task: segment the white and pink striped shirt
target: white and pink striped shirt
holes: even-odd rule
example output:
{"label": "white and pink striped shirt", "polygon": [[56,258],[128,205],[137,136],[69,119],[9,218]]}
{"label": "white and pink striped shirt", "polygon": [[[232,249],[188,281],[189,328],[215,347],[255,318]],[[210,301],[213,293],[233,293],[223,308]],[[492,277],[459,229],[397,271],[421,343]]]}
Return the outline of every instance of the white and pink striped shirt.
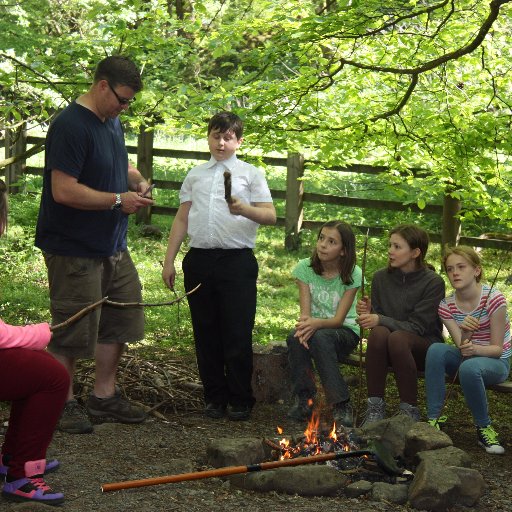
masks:
{"label": "white and pink striped shirt", "polygon": [[[490,344],[490,319],[494,312],[503,307],[507,308],[506,300],[502,293],[495,289],[491,289],[489,285],[483,285],[479,305],[471,312],[464,312],[459,309],[456,303],[455,294],[450,295],[441,301],[438,310],[439,315],[442,320],[448,320],[453,319],[459,326],[468,314],[479,320],[479,329],[473,333],[471,339],[472,343],[479,345],[486,346]],[[508,312],[506,312],[506,323],[503,350],[501,358],[506,359],[510,357],[512,352],[511,344],[510,323]]]}

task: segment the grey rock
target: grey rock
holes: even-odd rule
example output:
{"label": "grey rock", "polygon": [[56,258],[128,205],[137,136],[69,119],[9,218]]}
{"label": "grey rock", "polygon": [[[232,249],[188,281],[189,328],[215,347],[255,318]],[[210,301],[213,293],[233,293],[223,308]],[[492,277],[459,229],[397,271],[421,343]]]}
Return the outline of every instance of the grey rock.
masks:
{"label": "grey rock", "polygon": [[465,451],[453,446],[447,446],[447,447],[434,450],[423,451],[416,454],[416,458],[419,464],[423,461],[429,461],[444,466],[456,466],[470,468],[472,464],[471,458]]}
{"label": "grey rock", "polygon": [[352,498],[356,498],[368,494],[372,489],[373,484],[370,482],[365,480],[361,480],[353,483],[349,485],[345,488],[345,493],[347,497]]}
{"label": "grey rock", "polygon": [[391,453],[393,457],[404,457],[406,433],[417,423],[408,416],[403,414],[399,414],[387,419],[373,423],[360,429],[362,436],[368,438],[379,439],[382,443]]}
{"label": "grey rock", "polygon": [[211,441],[207,447],[207,460],[210,465],[217,468],[228,466],[242,466],[254,464],[262,462],[265,457],[265,452],[262,440],[255,438],[220,438]]}
{"label": "grey rock", "polygon": [[482,476],[477,471],[466,468],[457,468],[453,466],[445,466],[427,460],[422,462],[418,467],[413,481],[409,489],[409,501],[412,506],[418,509],[424,509],[435,512],[444,512],[456,504],[461,503],[471,506],[476,503],[483,493],[486,486]]}
{"label": "grey rock", "polygon": [[419,452],[430,450],[435,450],[453,445],[453,442],[447,434],[431,426],[427,423],[419,422],[413,425],[407,432],[405,438],[405,446],[404,455],[408,458],[412,458]]}
{"label": "grey rock", "polygon": [[336,468],[324,465],[306,465],[308,466],[287,467],[254,473],[247,473],[240,475],[233,475],[230,479],[231,485],[237,487],[255,491],[267,492],[271,490],[288,494],[296,494],[302,496],[334,496],[342,490],[347,483],[347,478],[341,474]]}
{"label": "grey rock", "polygon": [[408,494],[408,486],[404,484],[391,484],[383,482],[375,482],[372,487],[372,494],[371,492],[372,499],[376,500],[389,502],[397,504],[404,504],[407,502]]}

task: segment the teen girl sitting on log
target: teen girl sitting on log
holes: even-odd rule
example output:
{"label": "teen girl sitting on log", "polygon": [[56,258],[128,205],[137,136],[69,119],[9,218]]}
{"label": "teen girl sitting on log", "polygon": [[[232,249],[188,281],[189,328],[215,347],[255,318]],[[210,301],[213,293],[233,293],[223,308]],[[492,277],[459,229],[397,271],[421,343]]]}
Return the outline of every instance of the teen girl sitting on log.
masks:
{"label": "teen girl sitting on log", "polygon": [[439,316],[448,330],[455,345],[447,344],[438,344],[431,346],[427,354],[425,377],[426,384],[428,421],[432,425],[439,429],[446,421],[446,416],[440,416],[445,402],[445,374],[454,377],[457,373],[466,403],[471,412],[476,426],[478,443],[490,454],[503,454],[505,450],[501,445],[497,433],[492,427],[488,412],[486,385],[498,384],[506,380],[510,370],[511,345],[510,326],[505,296],[496,289],[481,283],[483,273],[479,256],[471,247],[459,246],[447,250],[444,259],[444,265],[454,292],[439,304]]}
{"label": "teen girl sitting on log", "polygon": [[433,344],[443,341],[442,326],[437,314],[438,305],[445,294],[445,282],[425,261],[429,242],[428,235],[424,230],[414,225],[399,225],[390,232],[388,248],[388,267],[375,272],[372,280],[371,300],[365,297],[357,302],[356,310],[358,315],[357,321],[363,329],[372,329],[368,337],[366,356],[366,370],[368,393],[367,409],[364,424],[368,424],[385,418],[385,404],[384,397],[388,368],[392,367],[394,372],[400,399],[399,412],[404,413],[416,421],[420,420],[420,412],[417,406],[417,372],[424,369],[425,356],[429,347]]}
{"label": "teen girl sitting on log", "polygon": [[[49,323],[43,323],[18,327],[8,325],[0,320],[0,401],[11,401],[11,408],[9,422],[0,454],[0,478],[5,481],[1,495],[12,501],[29,501],[57,505],[64,501],[63,494],[51,490],[43,479],[44,473],[55,470],[59,464],[56,460],[46,462],[46,453],[65,402],[69,383],[69,376],[64,367],[50,354],[44,350],[52,337]],[[7,227],[7,199],[5,183],[0,179],[0,237]]]}
{"label": "teen girl sitting on log", "polygon": [[357,346],[359,329],[355,321],[355,302],[357,291],[361,285],[362,271],[356,264],[355,237],[349,225],[340,221],[331,221],[322,225],[312,257],[301,260],[291,273],[296,278],[299,290],[300,316],[293,331],[287,340],[293,390],[297,400],[295,406],[288,412],[288,416],[299,421],[309,419],[312,414],[316,389],[313,366],[314,362],[324,389],[327,402],[332,406],[334,419],[337,425],[349,427],[353,426],[353,415],[348,387],[340,372],[339,363]]}

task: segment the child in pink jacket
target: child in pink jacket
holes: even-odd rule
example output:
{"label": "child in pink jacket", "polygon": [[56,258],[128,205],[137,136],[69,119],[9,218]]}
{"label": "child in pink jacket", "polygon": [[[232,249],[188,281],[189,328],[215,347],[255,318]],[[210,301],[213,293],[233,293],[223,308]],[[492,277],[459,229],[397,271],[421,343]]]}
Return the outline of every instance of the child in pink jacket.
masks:
{"label": "child in pink jacket", "polygon": [[[69,376],[64,367],[54,358],[45,349],[51,338],[50,326],[46,323],[23,326],[10,326],[0,320],[0,401],[12,402],[9,423],[0,454],[0,479],[5,480],[2,492],[3,497],[12,501],[29,501],[55,505],[62,503],[64,499],[63,494],[51,490],[43,478],[44,474],[57,468],[58,460],[46,461],[46,451],[50,443],[66,399],[69,382]],[[4,233],[7,223],[7,199],[5,183],[0,179],[0,236]]]}

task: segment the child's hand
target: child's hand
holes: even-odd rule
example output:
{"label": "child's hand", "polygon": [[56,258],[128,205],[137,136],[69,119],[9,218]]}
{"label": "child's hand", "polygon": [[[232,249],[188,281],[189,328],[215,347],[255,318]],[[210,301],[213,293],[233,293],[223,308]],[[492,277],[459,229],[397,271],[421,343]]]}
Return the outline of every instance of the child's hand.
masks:
{"label": "child's hand", "polygon": [[369,314],[371,311],[371,300],[366,296],[365,296],[356,302],[356,313],[359,315],[365,314]]}
{"label": "child's hand", "polygon": [[470,315],[467,315],[464,319],[460,325],[461,330],[468,331],[472,332],[478,330],[479,324],[479,320]]}
{"label": "child's hand", "polygon": [[307,348],[309,348],[308,341],[313,335],[316,331],[315,323],[315,319],[307,316],[303,316],[299,318],[296,324],[296,331],[295,335],[303,345]]}
{"label": "child's hand", "polygon": [[471,357],[476,355],[476,348],[474,344],[469,340],[464,340],[460,342],[459,348],[463,357]]}
{"label": "child's hand", "polygon": [[162,274],[162,278],[165,284],[169,289],[173,290],[176,276],[176,272],[174,262],[168,261],[163,265]]}
{"label": "child's hand", "polygon": [[232,197],[232,202],[228,203],[228,207],[231,214],[236,215],[244,215],[244,210],[246,206],[246,204],[241,201],[236,197]]}
{"label": "child's hand", "polygon": [[360,315],[356,318],[356,322],[364,329],[371,329],[379,325],[379,316],[376,314],[371,314],[365,313]]}

